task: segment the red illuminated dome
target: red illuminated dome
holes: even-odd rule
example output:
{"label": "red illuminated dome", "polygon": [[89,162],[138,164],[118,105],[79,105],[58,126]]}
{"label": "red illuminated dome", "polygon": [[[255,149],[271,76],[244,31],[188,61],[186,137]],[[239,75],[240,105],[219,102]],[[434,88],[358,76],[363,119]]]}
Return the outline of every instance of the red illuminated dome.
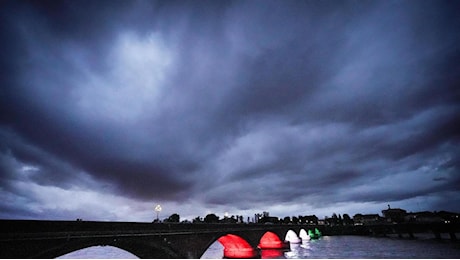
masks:
{"label": "red illuminated dome", "polygon": [[260,243],[258,247],[261,249],[283,249],[288,247],[290,246],[286,243],[280,240],[280,238],[275,233],[268,231],[262,237],[260,241]]}
{"label": "red illuminated dome", "polygon": [[224,257],[227,258],[255,258],[257,255],[257,253],[252,247],[249,243],[242,238],[238,236],[230,234],[229,234],[219,238],[218,240],[224,247]]}

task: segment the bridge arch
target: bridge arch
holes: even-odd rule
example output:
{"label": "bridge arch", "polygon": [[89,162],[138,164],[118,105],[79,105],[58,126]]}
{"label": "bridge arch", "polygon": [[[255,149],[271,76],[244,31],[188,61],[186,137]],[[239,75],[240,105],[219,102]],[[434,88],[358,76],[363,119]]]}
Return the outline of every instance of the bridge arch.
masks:
{"label": "bridge arch", "polygon": [[302,228],[300,231],[299,236],[302,241],[302,242],[307,241],[311,239],[306,230]]}
{"label": "bridge arch", "polygon": [[224,257],[223,254],[224,246],[217,240],[216,240],[208,246],[200,256],[199,253],[196,257],[196,258],[203,259],[221,259]]}
{"label": "bridge arch", "polygon": [[254,249],[246,240],[239,236],[232,234],[226,234],[228,235],[221,236],[218,240],[224,247],[224,257],[229,258],[254,258],[257,254],[257,253]]}
{"label": "bridge arch", "polygon": [[296,243],[301,243],[301,239],[299,237],[296,232],[291,229],[289,230],[288,230],[285,237],[285,241],[287,241],[291,243],[298,244]]}
{"label": "bridge arch", "polygon": [[32,258],[55,258],[80,250],[95,246],[111,246],[123,250],[132,254],[139,258],[179,258],[180,256],[168,248],[157,241],[151,241],[135,239],[103,238],[90,238],[86,239],[80,239],[72,241],[73,240],[68,241],[60,246],[46,247],[49,249],[45,249]]}
{"label": "bridge arch", "polygon": [[127,251],[119,248],[107,245],[108,246],[93,246],[78,250],[65,254],[61,256],[57,257],[57,259],[67,259],[88,258],[111,258],[134,259],[138,257]]}
{"label": "bridge arch", "polygon": [[281,249],[286,248],[286,243],[280,239],[280,238],[276,233],[269,231],[268,231],[260,238],[260,242],[258,246],[261,249]]}
{"label": "bridge arch", "polygon": [[[0,224],[5,227],[7,232],[0,234],[0,258],[54,258],[74,251],[92,246],[105,245],[113,246],[127,251],[140,258],[198,258],[203,255],[207,248],[219,238],[229,234],[239,236],[255,249],[260,245],[261,239],[268,231],[277,235],[282,246],[287,231],[291,229],[297,232],[302,228],[307,228],[303,225],[270,225],[248,224],[161,224],[126,222],[63,221],[48,221],[0,220]],[[307,226],[312,229],[317,226]],[[288,243],[286,248],[290,247]]]}

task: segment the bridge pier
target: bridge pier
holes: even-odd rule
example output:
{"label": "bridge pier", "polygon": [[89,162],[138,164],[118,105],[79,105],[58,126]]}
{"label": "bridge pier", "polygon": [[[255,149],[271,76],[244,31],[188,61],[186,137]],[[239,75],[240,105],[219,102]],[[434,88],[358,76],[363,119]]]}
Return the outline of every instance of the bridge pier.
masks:
{"label": "bridge pier", "polygon": [[433,233],[436,239],[441,240],[441,233],[439,231],[435,230],[433,230]]}
{"label": "bridge pier", "polygon": [[416,238],[415,237],[414,234],[410,228],[408,230],[409,237],[412,239]]}

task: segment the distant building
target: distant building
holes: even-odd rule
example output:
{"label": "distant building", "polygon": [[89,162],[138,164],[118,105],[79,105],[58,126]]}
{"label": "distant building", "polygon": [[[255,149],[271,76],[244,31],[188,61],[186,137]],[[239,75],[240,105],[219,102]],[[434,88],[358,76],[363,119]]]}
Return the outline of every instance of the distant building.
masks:
{"label": "distant building", "polygon": [[269,216],[269,212],[264,211],[263,214],[255,214],[256,223],[279,223],[279,218],[277,217],[273,217]]}
{"label": "distant building", "polygon": [[390,205],[388,205],[388,209],[384,210],[382,210],[382,213],[387,222],[396,223],[401,223],[405,221],[405,218],[407,214],[407,211],[399,208],[390,208]]}
{"label": "distant building", "polygon": [[445,223],[460,223],[460,213],[449,212],[445,211],[440,211],[435,214],[440,217],[444,220]]}
{"label": "distant building", "polygon": [[311,224],[316,224],[314,225],[318,224],[318,218],[314,215],[311,215],[307,216],[299,216],[299,221],[300,223]]}
{"label": "distant building", "polygon": [[355,214],[353,217],[354,226],[355,225],[360,225],[375,224],[381,222],[382,222],[382,217],[381,217],[377,214]]}
{"label": "distant building", "polygon": [[335,226],[339,225],[338,218],[331,218],[327,217],[323,220],[325,221],[325,225],[330,226]]}
{"label": "distant building", "polygon": [[279,218],[277,217],[264,217],[260,218],[258,223],[269,223],[278,224],[279,222]]}
{"label": "distant building", "polygon": [[409,213],[405,215],[405,221],[408,222],[428,223],[435,223],[435,222],[439,223],[444,222],[444,219],[436,214],[432,212],[426,211],[423,212]]}

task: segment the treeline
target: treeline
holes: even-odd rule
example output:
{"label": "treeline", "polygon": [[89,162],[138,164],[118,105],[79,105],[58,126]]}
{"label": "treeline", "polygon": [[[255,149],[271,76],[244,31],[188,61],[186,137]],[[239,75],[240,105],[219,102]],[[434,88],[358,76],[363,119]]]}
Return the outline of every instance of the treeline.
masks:
{"label": "treeline", "polygon": [[252,220],[248,217],[247,217],[246,221],[242,215],[225,216],[222,218],[213,213],[208,214],[203,218],[199,216],[193,219],[192,221],[186,220],[181,221],[179,214],[175,213],[161,221],[157,219],[152,222],[156,223],[160,222],[167,223],[250,223],[273,224],[303,224],[318,225],[337,226],[360,225],[384,223],[427,222],[460,223],[460,214],[446,211],[434,212],[430,212],[426,211],[422,212],[408,213],[404,210],[400,209],[390,209],[386,210],[383,210],[384,215],[383,217],[377,214],[355,214],[353,218],[346,214],[339,214],[333,213],[331,217],[325,217],[323,220],[314,215],[296,216],[280,218],[269,215],[267,211],[262,214],[255,214]]}
{"label": "treeline", "polygon": [[[255,218],[251,220],[249,217],[246,219],[246,223],[260,223],[264,224],[268,223],[279,224],[310,224],[315,225],[322,224],[316,215],[294,216],[291,217],[289,216],[282,218],[259,214],[255,214]],[[226,216],[222,218],[213,213],[207,214],[204,218],[199,216],[198,216],[191,221],[187,220],[180,221],[180,214],[175,213],[170,216],[161,222],[168,223],[245,223],[244,219],[242,215],[238,215]],[[334,225],[344,225],[353,224],[353,221],[348,214],[343,214],[343,217],[334,213],[331,218],[327,218],[323,221],[327,224]],[[159,220],[155,220],[152,222],[160,222]]]}
{"label": "treeline", "polygon": [[[168,223],[244,223],[243,216],[235,216],[233,215],[229,217],[226,216],[221,219],[220,217],[215,214],[212,213],[207,215],[203,218],[199,216],[198,216],[191,221],[187,220],[180,221],[180,215],[176,213],[175,213],[173,214],[167,218],[166,218],[161,222]],[[160,222],[157,218],[156,220],[152,221],[155,223]]]}

